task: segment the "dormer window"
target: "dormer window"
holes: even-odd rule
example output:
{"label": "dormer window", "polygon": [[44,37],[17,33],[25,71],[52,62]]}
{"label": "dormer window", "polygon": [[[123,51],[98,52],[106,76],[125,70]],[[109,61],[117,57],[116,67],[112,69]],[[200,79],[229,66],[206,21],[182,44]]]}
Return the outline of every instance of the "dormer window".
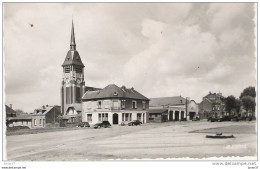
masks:
{"label": "dormer window", "polygon": [[114,92],[114,96],[117,96],[119,94],[116,92]]}

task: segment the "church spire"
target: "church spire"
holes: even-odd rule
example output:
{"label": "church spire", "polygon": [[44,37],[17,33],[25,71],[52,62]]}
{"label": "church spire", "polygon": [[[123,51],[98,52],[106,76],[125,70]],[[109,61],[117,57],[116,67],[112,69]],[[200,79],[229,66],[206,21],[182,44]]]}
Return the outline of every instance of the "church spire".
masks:
{"label": "church spire", "polygon": [[75,36],[74,31],[74,26],[73,21],[72,19],[72,24],[71,35],[70,48],[72,50],[76,50]]}

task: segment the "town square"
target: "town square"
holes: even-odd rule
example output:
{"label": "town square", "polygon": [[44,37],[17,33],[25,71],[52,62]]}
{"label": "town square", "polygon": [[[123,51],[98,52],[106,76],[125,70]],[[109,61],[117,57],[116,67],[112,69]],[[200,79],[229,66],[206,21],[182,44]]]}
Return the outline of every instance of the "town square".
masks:
{"label": "town square", "polygon": [[240,160],[257,160],[257,127],[258,120],[257,95],[257,58],[255,42],[257,22],[256,3],[3,3],[4,11],[3,23],[4,33],[4,76],[3,129],[3,161],[59,161],[76,162],[116,160],[156,160],[167,161],[190,160],[194,161],[227,160],[234,158]]}

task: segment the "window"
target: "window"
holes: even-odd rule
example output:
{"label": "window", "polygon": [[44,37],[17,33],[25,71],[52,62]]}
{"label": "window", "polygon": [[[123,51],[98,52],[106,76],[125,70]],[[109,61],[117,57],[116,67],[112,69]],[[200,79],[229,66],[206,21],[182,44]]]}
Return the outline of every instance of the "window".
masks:
{"label": "window", "polygon": [[71,122],[74,123],[75,121],[75,117],[71,117]]}
{"label": "window", "polygon": [[98,121],[101,121],[101,113],[99,113],[98,116]]}
{"label": "window", "polygon": [[98,109],[101,109],[102,105],[102,101],[98,101]]}
{"label": "window", "polygon": [[105,109],[108,109],[109,107],[109,101],[104,101],[104,105]]}
{"label": "window", "polygon": [[70,66],[65,66],[64,68],[64,72],[67,73],[69,73],[71,70]]}
{"label": "window", "polygon": [[143,109],[146,109],[146,102],[145,101],[141,102],[143,103]]}
{"label": "window", "polygon": [[132,101],[132,108],[135,109],[136,109],[136,101]]}
{"label": "window", "polygon": [[118,101],[113,101],[113,107],[115,108],[119,108],[119,105]]}
{"label": "window", "polygon": [[137,115],[137,120],[140,120],[141,122],[141,115],[143,114],[139,113]]}
{"label": "window", "polygon": [[126,113],[125,116],[125,121],[128,121],[128,113]]}
{"label": "window", "polygon": [[103,113],[102,116],[102,121],[108,121],[108,113]]}
{"label": "window", "polygon": [[87,120],[88,122],[92,122],[92,114],[87,114]]}
{"label": "window", "polygon": [[75,66],[75,69],[76,73],[82,73],[82,68],[79,66]]}
{"label": "window", "polygon": [[41,126],[41,120],[43,119],[40,119],[39,123]]}
{"label": "window", "polygon": [[36,120],[35,118],[34,120],[34,125],[36,126],[37,125]]}
{"label": "window", "polygon": [[122,100],[121,103],[121,108],[124,109],[125,108],[125,104],[126,100]]}

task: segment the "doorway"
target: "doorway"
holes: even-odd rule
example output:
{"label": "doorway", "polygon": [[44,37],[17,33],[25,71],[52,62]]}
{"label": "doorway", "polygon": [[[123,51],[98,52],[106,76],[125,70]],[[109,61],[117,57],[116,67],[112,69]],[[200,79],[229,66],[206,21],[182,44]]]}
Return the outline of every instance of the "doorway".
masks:
{"label": "doorway", "polygon": [[113,115],[113,124],[118,124],[118,114],[116,113],[114,114]]}
{"label": "doorway", "polygon": [[175,121],[179,121],[179,111],[175,111]]}
{"label": "doorway", "polygon": [[173,111],[170,111],[169,114],[169,121],[173,121]]}
{"label": "doorway", "polygon": [[183,122],[184,118],[184,111],[181,111],[181,119]]}
{"label": "doorway", "polygon": [[194,117],[196,113],[194,112],[189,112],[190,119],[191,121]]}

